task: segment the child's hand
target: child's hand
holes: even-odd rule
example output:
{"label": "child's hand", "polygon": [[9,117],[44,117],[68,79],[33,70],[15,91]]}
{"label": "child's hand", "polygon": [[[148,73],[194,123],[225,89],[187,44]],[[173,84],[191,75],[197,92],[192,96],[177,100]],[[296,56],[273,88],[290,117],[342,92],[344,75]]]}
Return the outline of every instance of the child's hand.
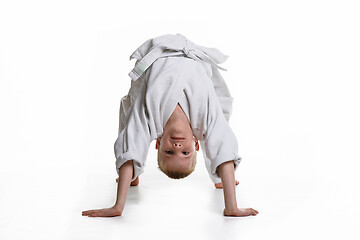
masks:
{"label": "child's hand", "polygon": [[119,209],[114,206],[110,208],[108,208],[93,210],[84,211],[82,212],[82,216],[95,217],[110,217],[121,216],[122,212],[122,209]]}
{"label": "child's hand", "polygon": [[238,208],[231,210],[229,210],[225,208],[223,214],[224,212],[224,216],[241,217],[253,215],[254,216],[258,214],[259,212],[257,210],[250,208]]}

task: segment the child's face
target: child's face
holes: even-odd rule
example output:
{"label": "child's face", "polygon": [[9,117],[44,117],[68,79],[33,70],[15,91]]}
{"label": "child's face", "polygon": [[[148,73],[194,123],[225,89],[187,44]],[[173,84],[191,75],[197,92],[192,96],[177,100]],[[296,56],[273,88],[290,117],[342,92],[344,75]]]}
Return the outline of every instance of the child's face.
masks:
{"label": "child's face", "polygon": [[158,138],[156,142],[156,148],[159,152],[159,163],[161,162],[162,166],[167,169],[172,170],[184,171],[190,168],[193,162],[195,151],[199,151],[199,146],[198,141],[193,135],[191,128],[186,128],[188,127],[178,125],[174,125],[166,128],[164,130],[163,136]]}

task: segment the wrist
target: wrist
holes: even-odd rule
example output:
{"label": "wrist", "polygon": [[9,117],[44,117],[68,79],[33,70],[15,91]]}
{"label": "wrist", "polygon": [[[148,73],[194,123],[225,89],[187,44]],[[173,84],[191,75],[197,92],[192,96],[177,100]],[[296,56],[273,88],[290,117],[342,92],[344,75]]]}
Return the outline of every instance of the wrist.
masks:
{"label": "wrist", "polygon": [[233,211],[237,210],[238,209],[237,205],[234,205],[230,206],[225,206],[225,210],[230,212]]}
{"label": "wrist", "polygon": [[226,206],[223,212],[223,215],[228,216],[234,215],[238,210],[238,209],[237,207],[231,208],[226,208]]}
{"label": "wrist", "polygon": [[113,207],[113,209],[120,213],[122,213],[123,209],[124,209],[124,205],[123,205],[116,203],[115,204]]}

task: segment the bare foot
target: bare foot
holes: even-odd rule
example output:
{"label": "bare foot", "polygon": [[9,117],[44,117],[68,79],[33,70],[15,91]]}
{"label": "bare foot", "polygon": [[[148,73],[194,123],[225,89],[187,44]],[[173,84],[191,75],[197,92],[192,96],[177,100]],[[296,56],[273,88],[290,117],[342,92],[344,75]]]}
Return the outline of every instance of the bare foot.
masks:
{"label": "bare foot", "polygon": [[133,181],[131,182],[130,186],[138,186],[139,184],[139,177],[138,177]]}
{"label": "bare foot", "polygon": [[[139,177],[138,177],[133,181],[131,182],[130,186],[138,186],[139,184]],[[117,183],[119,180],[119,178],[117,178],[116,181]]]}
{"label": "bare foot", "polygon": [[110,208],[99,209],[93,210],[83,211],[82,214],[82,216],[95,217],[110,217],[121,216],[122,212],[121,208],[120,210],[114,207],[112,207]]}
{"label": "bare foot", "polygon": [[[220,183],[216,183],[215,186],[215,188],[220,189],[224,188],[223,187],[223,185],[221,181]],[[238,185],[239,183],[240,182],[236,180],[235,185]]]}
{"label": "bare foot", "polygon": [[250,208],[236,208],[238,209],[230,210],[224,209],[224,213],[223,211],[224,216],[239,217],[243,217],[252,215],[255,216],[259,213],[257,210]]}

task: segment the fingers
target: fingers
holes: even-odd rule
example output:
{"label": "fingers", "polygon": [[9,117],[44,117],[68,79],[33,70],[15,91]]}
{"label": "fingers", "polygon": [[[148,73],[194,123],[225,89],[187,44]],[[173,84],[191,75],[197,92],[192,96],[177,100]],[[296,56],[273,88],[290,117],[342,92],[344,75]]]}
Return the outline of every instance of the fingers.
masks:
{"label": "fingers", "polygon": [[82,216],[94,217],[96,212],[99,210],[87,210],[89,211],[84,211],[82,212]]}
{"label": "fingers", "polygon": [[259,213],[258,211],[252,208],[243,208],[245,209],[240,209],[241,214],[238,216],[251,216],[249,215],[255,216]]}
{"label": "fingers", "polygon": [[122,215],[122,211],[123,210],[112,207],[110,208],[99,209],[93,210],[83,211],[82,214],[83,216],[94,217],[111,217],[120,216]]}
{"label": "fingers", "polygon": [[259,212],[257,210],[250,208],[239,208],[241,209],[236,209],[230,210],[224,209],[224,212],[223,212],[225,216],[234,217],[244,217],[252,215],[252,216],[256,216]]}
{"label": "fingers", "polygon": [[83,211],[82,213],[82,216],[95,217],[100,217],[104,216],[104,210],[102,209],[98,209],[96,210]]}
{"label": "fingers", "polygon": [[259,212],[257,210],[250,208],[251,212],[251,215],[256,216]]}

